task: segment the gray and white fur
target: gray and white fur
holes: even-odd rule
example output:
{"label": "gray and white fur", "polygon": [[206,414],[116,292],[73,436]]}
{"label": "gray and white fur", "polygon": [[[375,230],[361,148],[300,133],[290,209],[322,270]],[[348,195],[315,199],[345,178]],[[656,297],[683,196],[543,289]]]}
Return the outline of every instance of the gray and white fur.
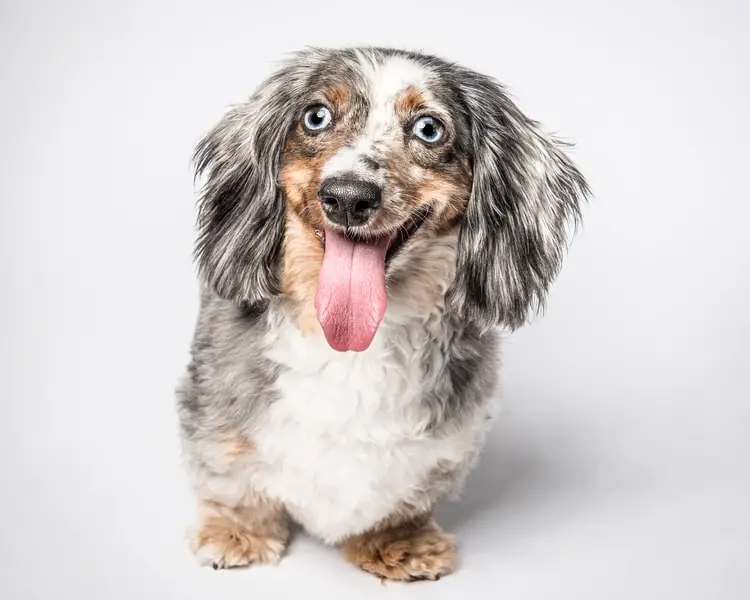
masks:
{"label": "gray and white fur", "polygon": [[[434,56],[385,48],[307,49],[291,56],[245,102],[231,109],[196,148],[197,174],[205,180],[200,195],[196,255],[201,280],[201,306],[191,350],[191,362],[177,392],[179,422],[191,484],[200,504],[252,508],[259,501],[280,505],[284,516],[331,545],[375,529],[408,506],[409,514],[430,514],[438,502],[458,493],[480,452],[496,406],[499,344],[497,330],[519,328],[544,305],[544,297],[558,272],[582,203],[590,192],[582,175],[564,152],[565,147],[523,114],[496,80]],[[387,264],[388,310],[371,346],[365,352],[334,352],[321,335],[302,331],[296,320],[298,309],[284,291],[284,255],[291,211],[280,174],[287,146],[302,114],[323,87],[344,85],[349,92],[350,120],[336,161],[341,162],[344,150],[358,171],[379,181],[398,182],[383,192],[396,220],[408,210],[397,204],[409,190],[397,189],[399,181],[389,177],[388,165],[413,159],[418,166],[408,172],[444,174],[454,164],[469,164],[471,174],[464,204],[449,224],[435,211]],[[405,139],[406,132],[383,121],[383,89],[417,88],[445,121],[452,142],[439,154]],[[210,543],[193,544],[202,563],[230,564]]]}

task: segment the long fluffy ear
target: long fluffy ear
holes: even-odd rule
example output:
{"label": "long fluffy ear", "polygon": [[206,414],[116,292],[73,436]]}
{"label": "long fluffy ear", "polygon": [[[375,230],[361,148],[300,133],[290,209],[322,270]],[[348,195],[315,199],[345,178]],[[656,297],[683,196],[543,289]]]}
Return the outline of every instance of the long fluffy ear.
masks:
{"label": "long fluffy ear", "polygon": [[198,236],[195,253],[200,275],[219,295],[237,302],[256,304],[278,293],[278,264],[284,233],[284,199],[277,184],[279,167],[285,139],[299,112],[298,100],[313,63],[312,56],[299,53],[288,60],[262,84],[247,102],[231,109],[218,124],[197,146],[194,157],[197,176],[206,176],[198,204]]}
{"label": "long fluffy ear", "polygon": [[537,124],[523,115],[496,81],[474,73],[465,73],[462,87],[470,119],[474,170],[473,188],[459,235],[456,280],[448,295],[449,306],[459,315],[485,329],[498,325],[514,329],[526,322],[532,310],[543,308],[547,290],[559,271],[571,228],[580,218],[580,205],[590,193],[585,179],[566,155],[560,142],[542,133]]}

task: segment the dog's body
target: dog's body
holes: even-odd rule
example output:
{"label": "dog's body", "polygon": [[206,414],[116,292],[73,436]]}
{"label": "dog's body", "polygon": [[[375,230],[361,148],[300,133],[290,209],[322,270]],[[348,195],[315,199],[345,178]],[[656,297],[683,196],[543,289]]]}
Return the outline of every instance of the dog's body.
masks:
{"label": "dog's body", "polygon": [[[188,455],[194,457],[193,471],[201,488],[210,490],[212,498],[230,506],[241,505],[256,493],[283,500],[287,512],[310,532],[331,543],[371,529],[407,503],[426,511],[442,495],[455,489],[480,448],[492,393],[494,341],[463,332],[448,331],[439,321],[427,327],[414,316],[383,323],[380,334],[368,352],[342,354],[332,350],[321,336],[303,336],[281,303],[254,317],[242,316],[226,301],[211,295],[204,306],[213,332],[199,336],[207,351],[197,350],[195,368],[217,369],[216,354],[224,359],[209,383],[214,389],[190,390],[186,397],[197,399],[196,405],[184,404],[185,421],[205,423],[206,435],[190,440]],[[444,381],[458,371],[458,377],[476,377],[474,384],[461,387],[462,395],[441,393],[452,386]],[[238,453],[231,450],[238,440],[252,440],[252,451]],[[227,440],[223,431],[230,422],[233,439]],[[232,398],[242,398],[240,406],[233,404]],[[459,337],[449,344],[448,335]]]}
{"label": "dog's body", "polygon": [[289,518],[328,543],[340,544],[347,558],[369,572],[395,579],[437,578],[453,569],[453,543],[431,518],[437,502],[458,492],[479,453],[494,410],[498,362],[495,325],[520,326],[533,303],[540,303],[560,264],[567,220],[576,216],[587,185],[566,157],[522,115],[491,80],[434,58],[391,50],[309,50],[293,58],[243,106],[231,112],[198,148],[199,170],[210,171],[201,206],[199,260],[203,278],[201,308],[188,375],[179,388],[179,413],[189,471],[201,510],[191,545],[201,561],[219,567],[278,560],[287,542]]}

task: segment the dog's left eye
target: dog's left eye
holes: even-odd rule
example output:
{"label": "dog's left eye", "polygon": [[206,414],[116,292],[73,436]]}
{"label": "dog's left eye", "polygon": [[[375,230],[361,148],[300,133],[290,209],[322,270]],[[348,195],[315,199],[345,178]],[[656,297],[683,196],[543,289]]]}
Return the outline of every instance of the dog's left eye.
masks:
{"label": "dog's left eye", "polygon": [[412,130],[415,136],[424,141],[430,143],[434,143],[440,140],[443,136],[444,127],[440,121],[433,117],[429,116],[424,116],[417,120]]}
{"label": "dog's left eye", "polygon": [[317,131],[327,128],[332,119],[330,111],[325,106],[316,106],[309,109],[304,116],[304,124],[307,129],[313,131]]}

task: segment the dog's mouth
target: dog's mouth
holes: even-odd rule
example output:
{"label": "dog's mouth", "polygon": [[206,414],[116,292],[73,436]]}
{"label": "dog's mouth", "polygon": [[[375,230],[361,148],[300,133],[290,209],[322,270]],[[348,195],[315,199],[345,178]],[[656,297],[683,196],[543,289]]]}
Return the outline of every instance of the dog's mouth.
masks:
{"label": "dog's mouth", "polygon": [[[401,224],[389,233],[375,234],[365,234],[359,233],[355,230],[342,231],[341,227],[336,230],[355,243],[376,244],[380,242],[384,237],[388,238],[389,242],[388,248],[386,253],[385,262],[387,266],[415,233],[423,226],[430,216],[432,212],[432,208],[429,204],[419,208],[405,223]],[[324,229],[316,227],[314,231],[325,250],[326,232],[329,228],[328,226]]]}
{"label": "dog's mouth", "polygon": [[315,303],[316,313],[329,345],[337,351],[364,351],[369,347],[380,325],[386,309],[386,271],[389,264],[427,220],[431,213],[431,207],[425,206],[412,215],[409,220],[390,231],[382,234],[364,235],[356,231],[347,231],[329,226],[316,233],[324,246],[324,258],[319,277]]}

